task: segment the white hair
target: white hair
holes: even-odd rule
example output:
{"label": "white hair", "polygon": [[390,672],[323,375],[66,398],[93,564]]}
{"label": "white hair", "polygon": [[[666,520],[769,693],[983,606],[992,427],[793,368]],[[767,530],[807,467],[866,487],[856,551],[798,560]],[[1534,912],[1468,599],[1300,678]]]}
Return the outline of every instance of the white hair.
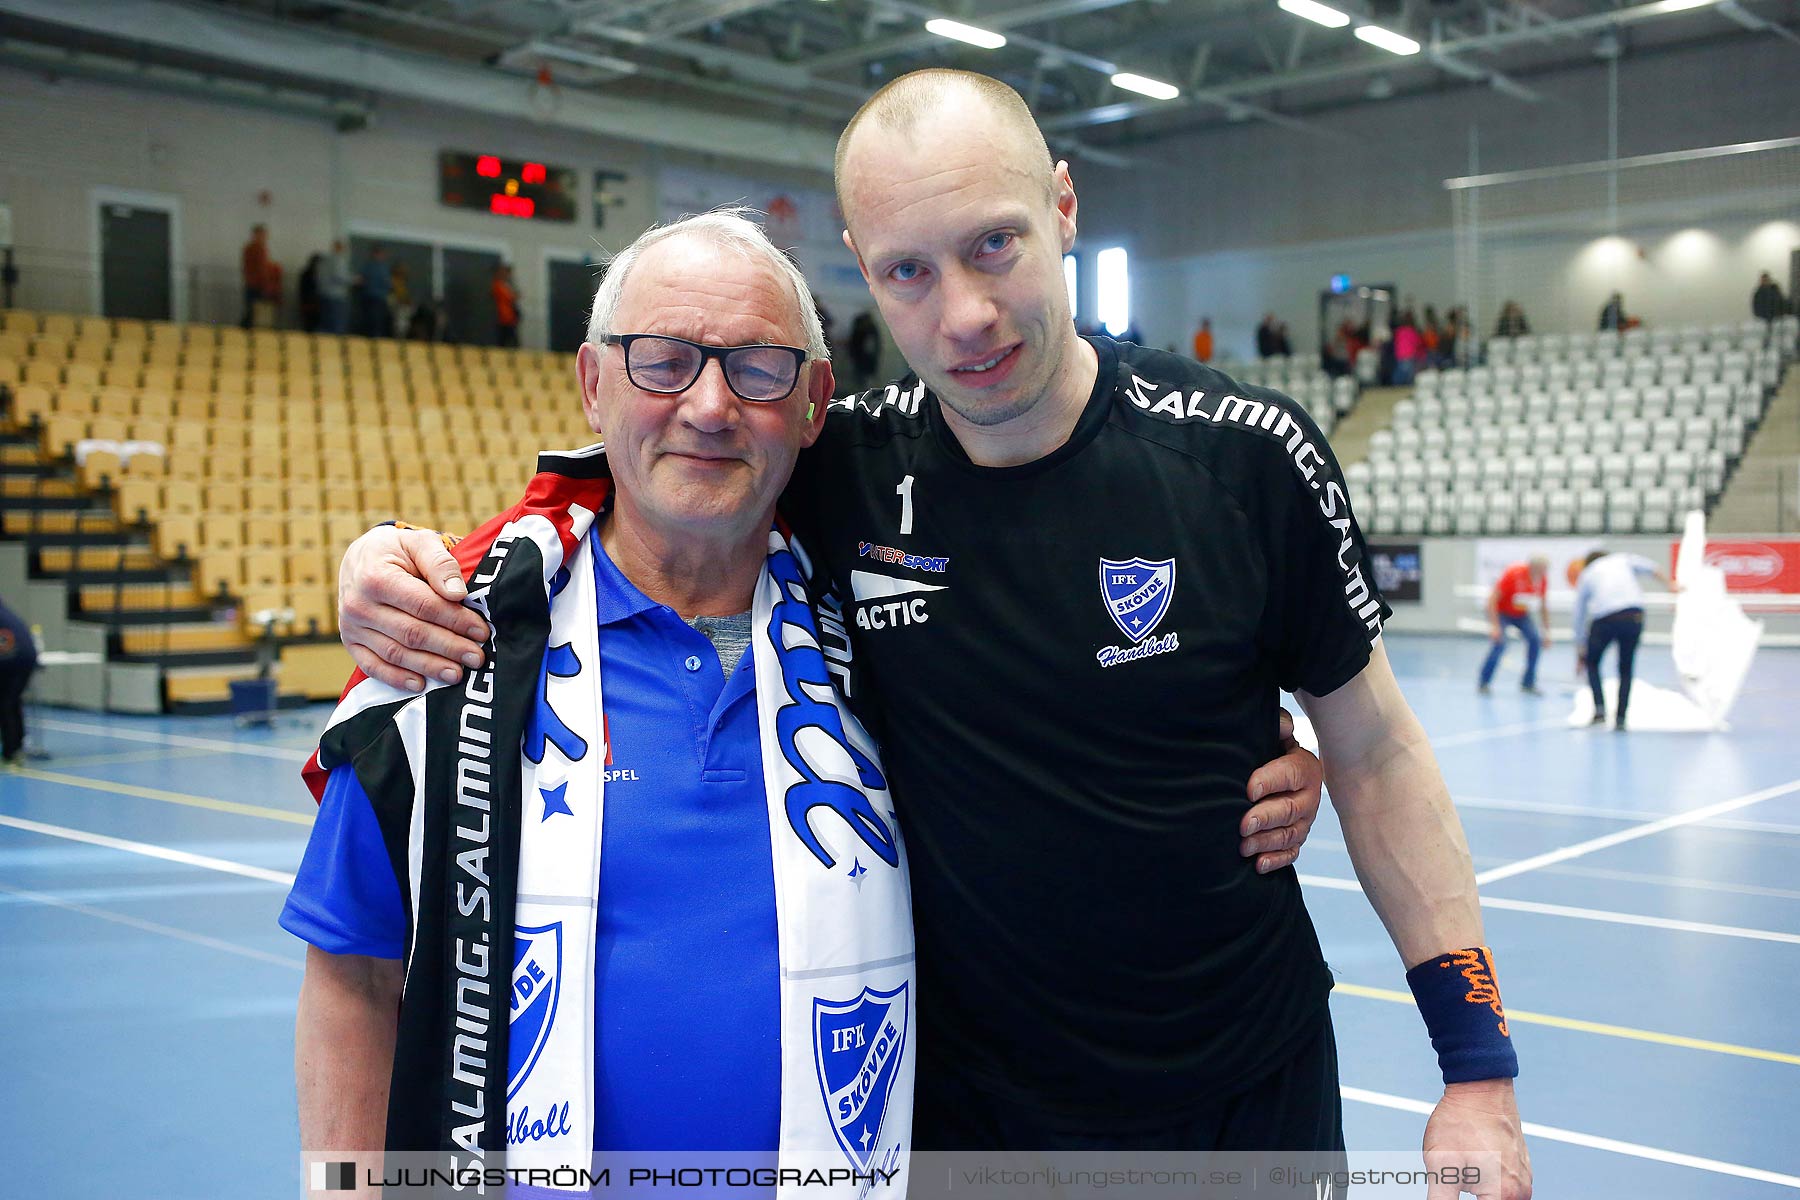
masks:
{"label": "white hair", "polygon": [[598,344],[601,337],[618,331],[612,327],[629,273],[646,248],[681,234],[705,237],[721,248],[752,258],[764,259],[787,281],[793,293],[805,338],[805,349],[811,359],[826,360],[829,355],[816,304],[806,280],[791,258],[771,241],[763,229],[752,218],[758,214],[748,207],[730,206],[652,227],[609,260],[605,275],[595,295],[586,340]]}

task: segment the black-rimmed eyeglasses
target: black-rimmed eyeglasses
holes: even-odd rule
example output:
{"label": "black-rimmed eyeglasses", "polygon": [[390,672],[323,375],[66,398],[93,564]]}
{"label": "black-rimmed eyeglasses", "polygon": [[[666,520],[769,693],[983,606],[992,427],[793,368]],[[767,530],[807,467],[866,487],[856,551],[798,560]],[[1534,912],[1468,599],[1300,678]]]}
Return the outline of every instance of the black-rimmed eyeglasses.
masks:
{"label": "black-rimmed eyeglasses", "polygon": [[648,334],[606,334],[599,341],[624,348],[628,379],[639,389],[661,395],[678,395],[694,385],[709,359],[718,358],[728,386],[737,397],[748,402],[767,403],[783,400],[797,387],[800,368],[808,358],[806,349],[781,345],[710,346],[671,336]]}

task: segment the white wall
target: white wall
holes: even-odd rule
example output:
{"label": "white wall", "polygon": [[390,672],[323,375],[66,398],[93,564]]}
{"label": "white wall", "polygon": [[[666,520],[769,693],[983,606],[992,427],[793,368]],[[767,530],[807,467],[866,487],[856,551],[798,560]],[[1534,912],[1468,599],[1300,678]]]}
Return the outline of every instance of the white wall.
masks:
{"label": "white wall", "polygon": [[[1292,325],[1296,347],[1317,345],[1317,295],[1339,271],[1368,282],[1393,282],[1419,302],[1447,306],[1455,295],[1455,258],[1447,178],[1605,159],[1608,153],[1608,71],[1597,64],[1525,79],[1547,99],[1535,106],[1486,89],[1464,89],[1377,102],[1311,117],[1325,132],[1315,136],[1248,121],[1181,138],[1119,148],[1142,158],[1137,168],[1098,168],[1076,161],[1084,255],[1116,242],[1132,251],[1135,311],[1152,343],[1186,346],[1199,316],[1210,313],[1223,348],[1245,355],[1262,312],[1274,310]],[[1630,58],[1619,65],[1619,153],[1623,156],[1800,134],[1800,70],[1793,45],[1775,38],[1747,36]],[[1800,244],[1793,230],[1758,230],[1774,216],[1800,223],[1800,175],[1791,151],[1782,175],[1762,181],[1761,216],[1719,212],[1698,202],[1699,220],[1684,221],[1680,191],[1664,197],[1641,259],[1621,276],[1629,307],[1660,323],[1746,318],[1757,270],[1770,269],[1786,284],[1786,250]],[[1603,228],[1578,234],[1535,236],[1528,268],[1516,272],[1520,299],[1545,330],[1592,327],[1613,274],[1594,260],[1569,265]],[[1667,244],[1690,223],[1714,234],[1719,244]],[[1744,171],[1720,170],[1737,192],[1756,189]]]}
{"label": "white wall", "polygon": [[[174,249],[184,276],[196,281],[189,316],[235,320],[238,257],[251,225],[265,222],[291,292],[308,255],[327,247],[333,236],[352,229],[501,250],[513,263],[523,299],[522,338],[528,346],[545,344],[546,254],[573,258],[617,249],[657,219],[656,178],[663,168],[707,166],[706,157],[599,139],[547,127],[384,100],[370,129],[342,134],[326,121],[75,79],[47,82],[41,75],[0,68],[0,202],[11,206],[21,285],[14,302],[21,307],[80,312],[94,311],[97,254],[92,201],[95,188],[173,197],[180,209],[180,244]],[[582,182],[576,221],[571,224],[516,220],[439,205],[436,156],[443,148],[487,152],[572,167]],[[592,224],[592,173],[597,169],[625,171],[630,179],[609,189],[625,201],[608,209],[604,229]],[[826,176],[789,168],[766,171],[768,189],[830,187]]]}

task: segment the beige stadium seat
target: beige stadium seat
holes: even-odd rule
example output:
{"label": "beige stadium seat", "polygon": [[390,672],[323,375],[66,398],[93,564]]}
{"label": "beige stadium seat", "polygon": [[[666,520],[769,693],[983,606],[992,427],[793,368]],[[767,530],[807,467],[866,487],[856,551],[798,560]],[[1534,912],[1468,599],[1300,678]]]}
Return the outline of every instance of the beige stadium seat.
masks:
{"label": "beige stadium seat", "polygon": [[[159,454],[145,451],[133,454],[125,463],[125,474],[127,478],[162,480],[169,474],[169,459],[167,454]],[[160,423],[140,423],[130,426],[135,440],[156,441],[161,440],[154,437],[137,438],[137,430],[144,425],[151,425],[159,432],[164,426]]]}
{"label": "beige stadium seat", "polygon": [[285,537],[287,546],[292,550],[321,551],[325,545],[324,520],[316,511],[288,515],[286,519]]}
{"label": "beige stadium seat", "polygon": [[242,554],[237,551],[208,551],[198,554],[195,570],[195,582],[204,595],[239,594],[242,590]]}
{"label": "beige stadium seat", "polygon": [[166,389],[152,388],[147,384],[138,394],[136,406],[139,417],[169,420],[175,415],[174,398]]}
{"label": "beige stadium seat", "polygon": [[286,581],[285,553],[278,550],[251,550],[243,555],[243,578],[247,588],[284,588]]}
{"label": "beige stadium seat", "polygon": [[244,546],[250,549],[285,549],[287,519],[272,513],[264,513],[244,517]]}
{"label": "beige stadium seat", "polygon": [[38,358],[34,358],[26,362],[22,378],[24,383],[57,389],[62,386],[62,365],[55,361]]}
{"label": "beige stadium seat", "polygon": [[173,403],[175,416],[183,420],[205,423],[210,423],[212,419],[211,394],[178,388]]}
{"label": "beige stadium seat", "polygon": [[207,553],[226,551],[238,552],[244,548],[243,518],[234,512],[224,513],[210,507],[202,517],[201,532],[201,543]]}
{"label": "beige stadium seat", "polygon": [[288,510],[290,506],[284,485],[279,482],[266,479],[254,473],[249,482],[243,485],[243,504],[246,512],[280,514]]}
{"label": "beige stadium seat", "polygon": [[22,426],[45,421],[56,412],[54,401],[55,395],[51,388],[32,384],[22,384],[13,391],[11,413],[15,422]]}
{"label": "beige stadium seat", "polygon": [[265,481],[282,479],[285,475],[286,459],[279,451],[269,452],[246,450],[240,461],[243,467],[242,477],[248,481]]}
{"label": "beige stadium seat", "polygon": [[323,589],[333,585],[335,581],[334,565],[329,554],[319,547],[290,548],[286,556],[286,574],[290,584],[296,587],[314,587]]}
{"label": "beige stadium seat", "polygon": [[369,528],[361,519],[360,513],[336,512],[328,511],[324,518],[325,549],[333,558],[340,557],[349,544]]}
{"label": "beige stadium seat", "polygon": [[122,523],[133,524],[156,517],[162,510],[161,495],[162,485],[156,481],[136,480],[123,480],[114,487],[112,499],[114,513]]}
{"label": "beige stadium seat", "polygon": [[122,476],[123,468],[122,460],[117,454],[105,451],[89,451],[79,470],[79,477],[84,487],[91,489],[99,488]]}
{"label": "beige stadium seat", "polygon": [[166,559],[177,560],[191,556],[197,552],[199,545],[199,518],[188,514],[173,514],[165,511],[155,520],[152,541],[153,547],[159,556]]}

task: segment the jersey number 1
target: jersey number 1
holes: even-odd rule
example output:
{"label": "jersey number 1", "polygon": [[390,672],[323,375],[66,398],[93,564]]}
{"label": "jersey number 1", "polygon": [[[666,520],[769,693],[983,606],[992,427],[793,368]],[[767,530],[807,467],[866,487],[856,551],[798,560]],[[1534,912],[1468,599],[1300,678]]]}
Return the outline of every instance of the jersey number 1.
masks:
{"label": "jersey number 1", "polygon": [[905,476],[900,484],[896,488],[896,494],[902,498],[902,506],[899,530],[900,534],[905,535],[912,533],[913,517],[912,488],[914,481],[914,477],[910,474]]}

